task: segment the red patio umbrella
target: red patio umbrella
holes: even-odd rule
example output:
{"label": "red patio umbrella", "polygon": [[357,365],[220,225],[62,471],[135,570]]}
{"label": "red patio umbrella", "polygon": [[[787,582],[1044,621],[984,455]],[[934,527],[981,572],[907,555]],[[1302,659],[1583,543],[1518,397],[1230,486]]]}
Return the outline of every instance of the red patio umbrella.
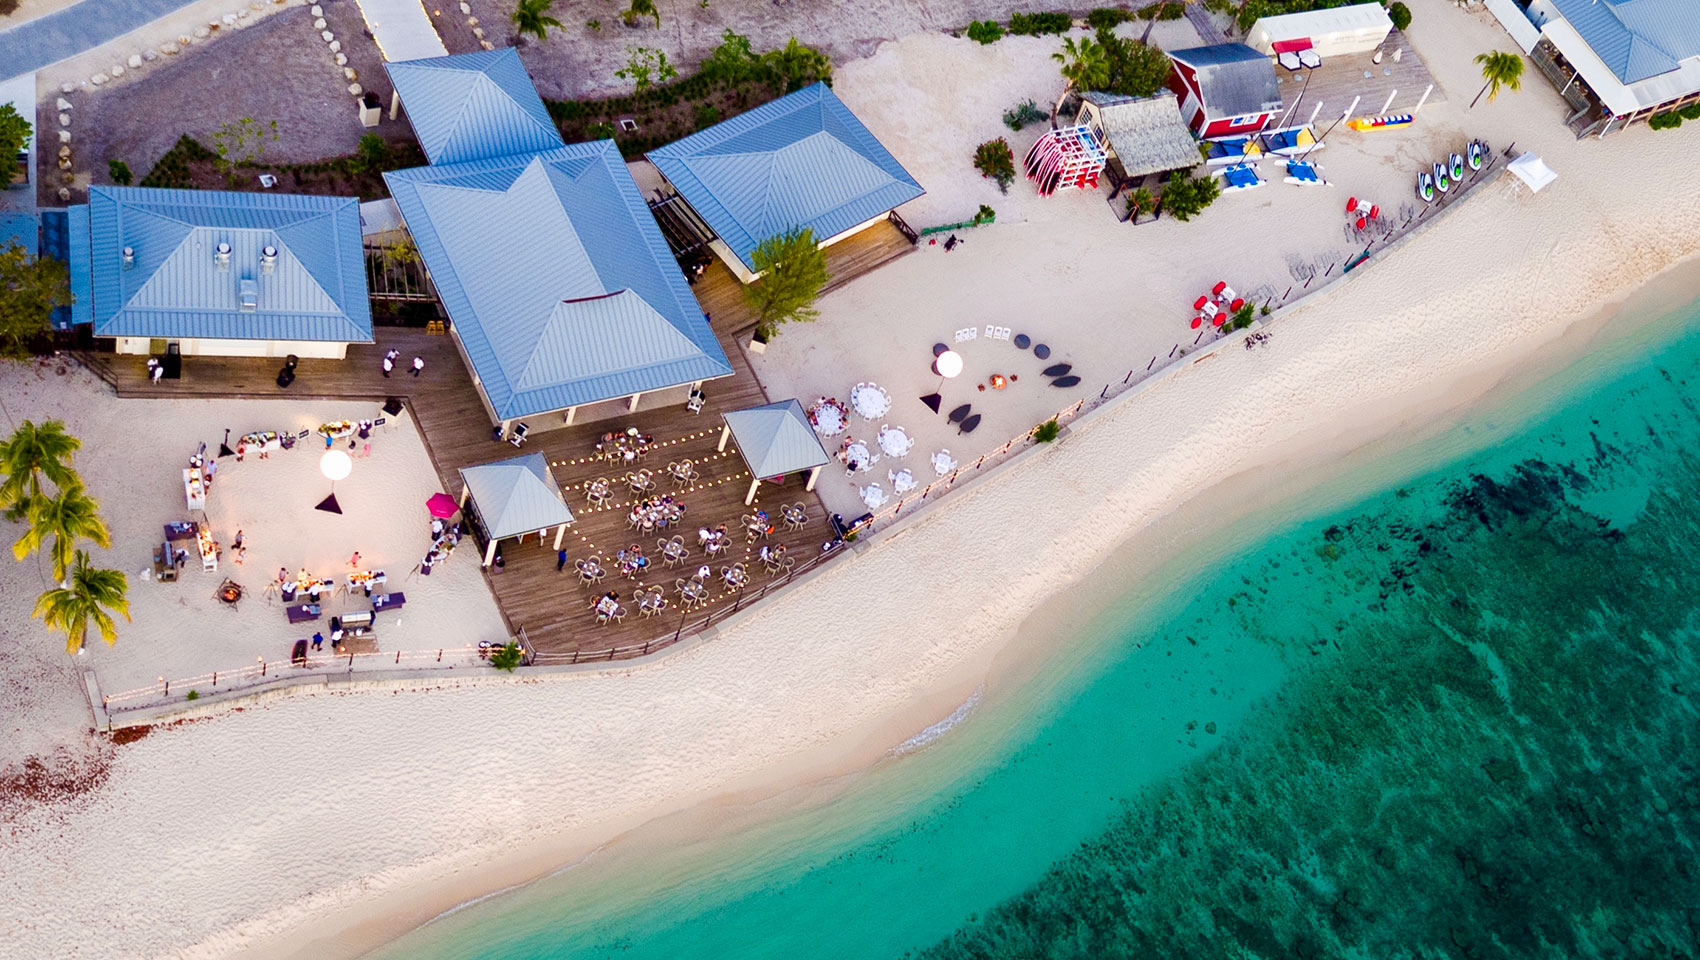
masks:
{"label": "red patio umbrella", "polygon": [[457,502],[451,497],[444,493],[436,493],[429,498],[426,505],[429,511],[433,517],[446,519],[453,516],[459,509]]}
{"label": "red patio umbrella", "polygon": [[1226,289],[1227,285],[1225,281],[1218,281],[1212,289],[1212,295],[1220,295],[1224,289]]}
{"label": "red patio umbrella", "polygon": [[1194,310],[1201,310],[1208,301],[1208,297],[1202,296],[1195,301],[1194,306]]}
{"label": "red patio umbrella", "polygon": [[1229,308],[1230,311],[1238,311],[1243,306],[1245,302],[1243,298],[1238,298],[1233,300]]}
{"label": "red patio umbrella", "polygon": [[1202,324],[1203,320],[1202,316],[1196,316],[1191,320],[1190,328],[1195,329],[1199,328]]}
{"label": "red patio umbrella", "polygon": [[1225,320],[1227,315],[1224,313],[1218,313],[1212,320],[1212,325],[1215,327],[1220,327]]}
{"label": "red patio umbrella", "polygon": [[1349,213],[1355,212],[1360,204],[1358,200],[1355,196],[1349,198],[1346,204],[1345,210]]}

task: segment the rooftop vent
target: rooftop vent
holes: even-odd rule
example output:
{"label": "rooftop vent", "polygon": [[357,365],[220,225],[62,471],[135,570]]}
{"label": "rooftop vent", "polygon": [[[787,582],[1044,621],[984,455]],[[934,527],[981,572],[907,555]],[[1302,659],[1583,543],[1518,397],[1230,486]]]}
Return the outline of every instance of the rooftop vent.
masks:
{"label": "rooftop vent", "polygon": [[220,269],[228,269],[230,265],[232,249],[229,243],[225,242],[221,242],[217,244],[215,251],[215,261]]}
{"label": "rooftop vent", "polygon": [[268,274],[272,273],[276,266],[278,255],[278,249],[274,246],[268,245],[263,248],[260,262],[263,272]]}
{"label": "rooftop vent", "polygon": [[251,279],[243,278],[240,283],[239,295],[240,311],[244,313],[252,313],[257,311],[257,283]]}
{"label": "rooftop vent", "polygon": [[638,129],[638,125],[634,118],[620,118],[618,122],[620,129],[625,132],[633,132]]}
{"label": "rooftop vent", "polygon": [[128,268],[133,267],[135,262],[135,252],[132,246],[126,246],[122,248],[121,258],[123,267]]}

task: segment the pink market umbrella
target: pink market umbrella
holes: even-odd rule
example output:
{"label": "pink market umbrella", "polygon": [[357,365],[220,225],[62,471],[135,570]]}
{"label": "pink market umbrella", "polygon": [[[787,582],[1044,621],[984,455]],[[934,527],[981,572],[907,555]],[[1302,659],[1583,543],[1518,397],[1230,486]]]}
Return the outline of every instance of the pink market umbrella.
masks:
{"label": "pink market umbrella", "polygon": [[446,519],[453,516],[459,509],[458,505],[454,499],[445,493],[436,493],[427,500],[427,508],[433,517]]}

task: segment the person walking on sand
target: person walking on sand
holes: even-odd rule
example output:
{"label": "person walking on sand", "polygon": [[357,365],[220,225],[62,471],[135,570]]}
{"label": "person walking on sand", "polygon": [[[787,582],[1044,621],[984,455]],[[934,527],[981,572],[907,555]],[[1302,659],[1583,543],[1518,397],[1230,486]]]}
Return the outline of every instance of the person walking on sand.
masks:
{"label": "person walking on sand", "polygon": [[382,370],[384,378],[390,378],[392,372],[394,368],[394,361],[390,356],[386,355],[382,361]]}
{"label": "person walking on sand", "polygon": [[417,379],[424,367],[425,363],[422,357],[414,356],[412,363],[412,373]]}
{"label": "person walking on sand", "polygon": [[316,631],[312,639],[312,649],[319,652],[322,648],[322,644],[324,639],[322,632]]}
{"label": "person walking on sand", "polygon": [[358,570],[361,558],[361,554],[357,551],[353,553],[349,562],[351,567]]}
{"label": "person walking on sand", "polygon": [[233,548],[238,549],[242,548],[244,543],[244,533],[240,528],[236,533],[233,540]]}

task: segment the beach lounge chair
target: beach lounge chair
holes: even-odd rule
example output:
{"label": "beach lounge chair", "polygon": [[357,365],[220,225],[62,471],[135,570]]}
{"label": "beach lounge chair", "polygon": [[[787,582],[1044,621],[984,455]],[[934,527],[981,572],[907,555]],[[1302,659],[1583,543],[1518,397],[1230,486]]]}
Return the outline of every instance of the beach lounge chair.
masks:
{"label": "beach lounge chair", "polygon": [[1306,49],[1297,52],[1299,60],[1302,66],[1309,69],[1314,69],[1318,68],[1322,65],[1322,61],[1319,55],[1312,49]]}
{"label": "beach lounge chair", "polygon": [[509,439],[509,443],[517,448],[521,447],[526,440],[527,435],[529,431],[529,425],[523,421],[516,424]]}
{"label": "beach lounge chair", "polygon": [[972,432],[980,423],[982,418],[980,414],[973,414],[962,421],[959,430],[959,434],[967,434]]}
{"label": "beach lounge chair", "polygon": [[1302,69],[1302,64],[1297,54],[1293,52],[1289,51],[1278,55],[1277,59],[1280,65],[1291,72],[1296,72]]}

